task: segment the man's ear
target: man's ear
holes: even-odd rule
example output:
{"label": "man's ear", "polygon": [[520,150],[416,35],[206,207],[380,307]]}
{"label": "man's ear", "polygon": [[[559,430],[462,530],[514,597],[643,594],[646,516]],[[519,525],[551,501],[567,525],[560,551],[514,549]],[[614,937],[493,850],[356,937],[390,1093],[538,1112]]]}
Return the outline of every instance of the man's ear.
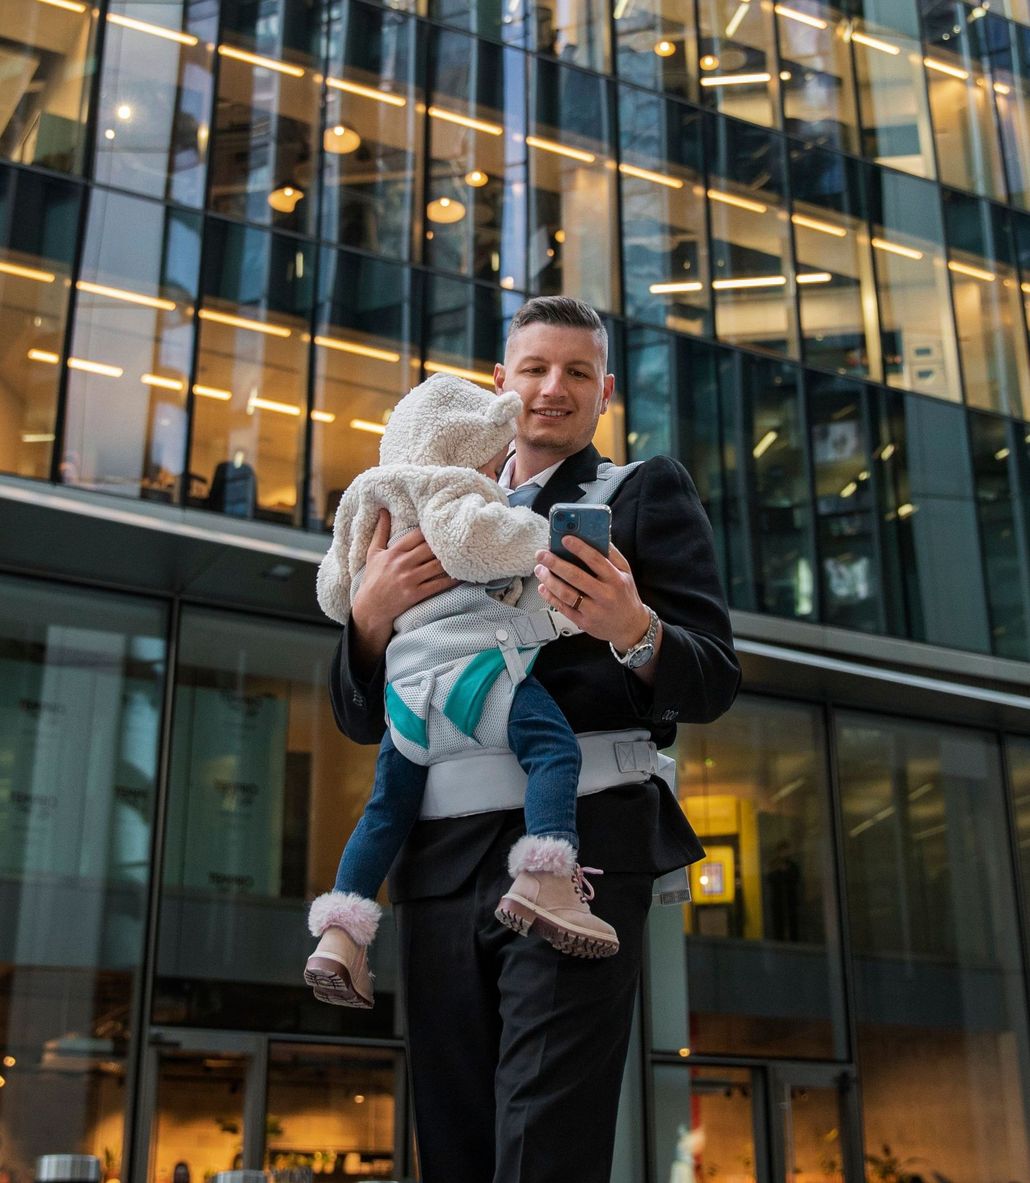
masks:
{"label": "man's ear", "polygon": [[615,379],[614,374],[608,374],[604,377],[600,414],[606,413],[610,402],[613,396]]}
{"label": "man's ear", "polygon": [[504,391],[505,369],[502,363],[496,363],[493,372],[493,378],[496,392],[501,393]]}

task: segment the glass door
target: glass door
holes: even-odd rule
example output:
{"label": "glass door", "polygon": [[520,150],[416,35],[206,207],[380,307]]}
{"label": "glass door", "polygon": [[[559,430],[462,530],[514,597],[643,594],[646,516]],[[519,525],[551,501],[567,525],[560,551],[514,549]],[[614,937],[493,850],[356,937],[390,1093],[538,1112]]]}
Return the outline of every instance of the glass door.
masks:
{"label": "glass door", "polygon": [[851,1071],[827,1066],[785,1065],[771,1068],[769,1074],[770,1146],[774,1179],[802,1183],[859,1183],[864,1178],[858,1128],[857,1101],[854,1075]]}

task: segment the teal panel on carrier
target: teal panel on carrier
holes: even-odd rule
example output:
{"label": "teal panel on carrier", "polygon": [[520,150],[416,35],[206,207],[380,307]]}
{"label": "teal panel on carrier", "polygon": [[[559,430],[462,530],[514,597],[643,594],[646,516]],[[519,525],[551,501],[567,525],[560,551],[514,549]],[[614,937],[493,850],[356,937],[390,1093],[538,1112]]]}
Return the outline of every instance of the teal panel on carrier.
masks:
{"label": "teal panel on carrier", "polygon": [[[465,735],[473,737],[480,720],[487,696],[498,677],[505,671],[506,664],[502,653],[498,648],[482,652],[471,659],[456,682],[452,686],[444,704],[442,713]],[[527,676],[538,654],[538,648],[525,665]],[[521,656],[531,651],[530,647],[518,649]]]}
{"label": "teal panel on carrier", "polygon": [[392,685],[387,684],[385,694],[386,709],[392,729],[401,734],[404,738],[420,747],[428,750],[429,745],[426,720],[418,716],[401,698]]}

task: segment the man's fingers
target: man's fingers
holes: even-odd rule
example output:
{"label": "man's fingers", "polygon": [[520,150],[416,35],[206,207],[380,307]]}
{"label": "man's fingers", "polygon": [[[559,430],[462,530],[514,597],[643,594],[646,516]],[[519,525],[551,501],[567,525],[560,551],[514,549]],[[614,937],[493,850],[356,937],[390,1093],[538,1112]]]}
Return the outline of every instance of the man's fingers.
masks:
{"label": "man's fingers", "polygon": [[368,548],[369,552],[376,550],[385,550],[389,541],[391,528],[391,520],[389,511],[383,508],[379,512],[371,540]]}
{"label": "man's fingers", "polygon": [[415,528],[398,537],[395,541],[392,548],[399,553],[410,551],[426,543],[421,529]]}
{"label": "man's fingers", "polygon": [[630,565],[623,554],[612,544],[610,544],[608,557],[612,564],[622,572],[627,573],[631,571]]}

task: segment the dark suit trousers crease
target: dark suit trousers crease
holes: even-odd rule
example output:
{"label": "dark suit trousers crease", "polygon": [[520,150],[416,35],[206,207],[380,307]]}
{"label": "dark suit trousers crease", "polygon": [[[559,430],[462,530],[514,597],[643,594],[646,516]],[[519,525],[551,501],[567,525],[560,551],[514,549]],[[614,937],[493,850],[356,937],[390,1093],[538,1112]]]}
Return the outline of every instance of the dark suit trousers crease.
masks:
{"label": "dark suit trousers crease", "polygon": [[621,952],[609,959],[589,961],[560,954],[537,937],[520,938],[499,924],[492,913],[511,881],[504,864],[515,834],[505,828],[464,887],[448,896],[410,900],[397,906],[417,1136],[422,1183],[609,1183],[618,1100],[640,967],[643,929],[651,899],[652,877],[649,873],[612,874],[596,878],[593,911],[617,927]]}

